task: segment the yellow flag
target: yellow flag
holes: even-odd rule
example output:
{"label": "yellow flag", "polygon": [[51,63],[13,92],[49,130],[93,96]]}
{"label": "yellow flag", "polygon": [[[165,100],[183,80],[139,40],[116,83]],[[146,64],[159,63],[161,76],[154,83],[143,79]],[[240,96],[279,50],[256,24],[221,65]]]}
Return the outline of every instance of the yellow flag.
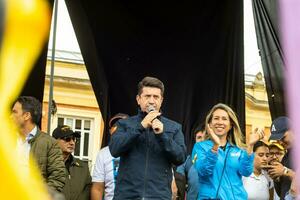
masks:
{"label": "yellow flag", "polygon": [[45,200],[50,199],[48,195],[40,174],[32,163],[29,164],[31,173],[28,177],[23,169],[17,164],[16,145],[17,130],[10,120],[10,111],[12,102],[19,94],[31,70],[33,65],[43,46],[48,35],[50,20],[50,11],[47,2],[40,0],[6,0],[4,3],[4,29],[2,35],[2,41],[0,49],[0,139],[0,178],[1,182],[0,191],[0,199],[7,200],[5,199],[40,200]]}

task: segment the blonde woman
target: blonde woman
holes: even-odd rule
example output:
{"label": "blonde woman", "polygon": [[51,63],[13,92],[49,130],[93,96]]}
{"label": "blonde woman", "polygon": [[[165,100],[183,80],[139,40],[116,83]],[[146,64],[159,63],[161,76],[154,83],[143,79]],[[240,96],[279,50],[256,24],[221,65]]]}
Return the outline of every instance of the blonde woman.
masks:
{"label": "blonde woman", "polygon": [[243,186],[242,180],[242,176],[248,176],[252,173],[253,169],[254,154],[253,153],[253,146],[256,142],[264,137],[263,131],[258,131],[250,135],[248,147],[243,141],[243,136],[235,113],[229,106],[220,103],[214,106],[210,111],[206,118],[207,130],[209,140],[208,140],[195,144],[192,155],[196,170],[198,171],[199,179],[199,190],[198,199],[211,199],[234,200],[243,200],[247,199],[247,194]]}

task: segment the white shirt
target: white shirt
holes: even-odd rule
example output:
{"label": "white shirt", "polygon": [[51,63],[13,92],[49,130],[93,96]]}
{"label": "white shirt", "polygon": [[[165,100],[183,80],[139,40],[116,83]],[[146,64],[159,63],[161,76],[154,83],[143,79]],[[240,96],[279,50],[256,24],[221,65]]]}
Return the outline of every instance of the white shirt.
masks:
{"label": "white shirt", "polygon": [[244,187],[248,194],[248,200],[269,200],[269,189],[274,188],[273,183],[271,179],[264,170],[262,173],[258,176],[257,176],[253,173],[248,177],[243,177],[243,183]]}
{"label": "white shirt", "polygon": [[94,169],[92,175],[92,182],[104,182],[105,186],[105,195],[104,199],[107,200],[112,200],[113,198],[117,173],[119,165],[119,158],[113,158],[109,150],[108,146],[100,150],[97,156]]}
{"label": "white shirt", "polygon": [[27,175],[29,172],[29,159],[30,149],[31,147],[28,141],[34,137],[36,135],[37,131],[37,129],[36,125],[26,137],[25,140],[23,138],[19,137],[18,136],[16,149],[19,165],[25,172]]}

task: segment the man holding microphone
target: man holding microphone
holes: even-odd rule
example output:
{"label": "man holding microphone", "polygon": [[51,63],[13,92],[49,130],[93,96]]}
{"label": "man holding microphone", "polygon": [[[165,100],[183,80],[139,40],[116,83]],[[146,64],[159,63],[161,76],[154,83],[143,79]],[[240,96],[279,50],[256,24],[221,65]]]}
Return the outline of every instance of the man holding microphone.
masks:
{"label": "man holding microphone", "polygon": [[161,116],[160,109],[163,101],[164,85],[159,79],[151,77],[145,77],[138,85],[138,93],[136,97],[137,103],[140,108],[137,115],[124,119],[119,120],[116,124],[115,132],[112,136],[109,146],[112,156],[116,157],[120,157],[120,163],[114,196],[114,200],[128,200],[141,199],[146,200],[150,199],[163,200],[171,200],[172,165],[179,165],[185,161],[186,150],[184,142],[184,137],[181,129],[181,125],[171,120]]}

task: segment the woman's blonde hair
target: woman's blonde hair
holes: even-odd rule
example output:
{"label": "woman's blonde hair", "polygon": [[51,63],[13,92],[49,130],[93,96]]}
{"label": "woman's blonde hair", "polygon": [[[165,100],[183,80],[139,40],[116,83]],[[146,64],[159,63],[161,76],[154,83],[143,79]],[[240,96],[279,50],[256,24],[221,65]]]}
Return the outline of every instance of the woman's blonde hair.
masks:
{"label": "woman's blonde hair", "polygon": [[[212,108],[206,117],[206,125],[210,123],[212,119],[213,115],[214,112],[218,109],[224,110],[228,115],[230,119],[230,122],[232,126],[231,130],[228,132],[227,139],[232,145],[235,145],[240,148],[246,148],[246,145],[244,141],[244,137],[241,131],[238,120],[234,111],[228,106],[226,104],[218,103]],[[208,133],[206,137],[210,137]]]}

